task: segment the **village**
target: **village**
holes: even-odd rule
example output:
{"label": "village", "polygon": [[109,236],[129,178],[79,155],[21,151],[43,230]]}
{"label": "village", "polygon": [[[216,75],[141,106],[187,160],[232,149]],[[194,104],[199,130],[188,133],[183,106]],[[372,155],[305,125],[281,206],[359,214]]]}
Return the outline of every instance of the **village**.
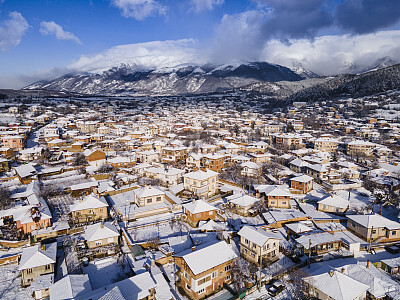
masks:
{"label": "village", "polygon": [[335,101],[281,103],[240,89],[240,91],[183,97],[71,97],[60,98],[22,97],[0,101],[0,299],[146,299],[150,300],[191,299],[400,299],[400,225],[399,221],[400,157],[400,92],[396,90],[361,98],[346,95]]}

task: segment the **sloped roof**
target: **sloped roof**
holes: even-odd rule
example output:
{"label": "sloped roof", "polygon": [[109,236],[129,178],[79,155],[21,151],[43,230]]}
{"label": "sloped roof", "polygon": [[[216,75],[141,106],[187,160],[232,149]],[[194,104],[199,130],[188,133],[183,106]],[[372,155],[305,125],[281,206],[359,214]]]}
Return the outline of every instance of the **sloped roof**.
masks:
{"label": "sloped roof", "polygon": [[188,173],[183,175],[183,177],[198,180],[206,180],[219,174],[218,172],[215,172],[211,170],[207,169],[207,171],[197,170],[198,171]]}
{"label": "sloped roof", "polygon": [[391,230],[394,229],[400,229],[400,223],[390,220],[380,215],[376,214],[373,214],[369,215],[348,215],[347,217],[351,220],[359,224],[364,227],[369,228],[380,228],[385,227]]}
{"label": "sloped roof", "polygon": [[24,248],[21,257],[18,270],[22,270],[30,268],[33,268],[50,264],[56,262],[57,242],[45,245],[45,250],[41,250],[40,245],[36,245],[31,247]]}
{"label": "sloped roof", "polygon": [[74,204],[70,206],[70,210],[73,211],[77,211],[87,209],[92,209],[97,208],[108,207],[108,205],[106,201],[103,197],[97,197],[92,194],[87,196],[82,199],[82,202],[77,201],[76,200]]}
{"label": "sloped roof", "polygon": [[234,195],[227,197],[227,199],[229,202],[239,206],[245,207],[253,205],[260,200],[260,199],[247,195],[243,195],[239,194],[239,195],[234,194]]}
{"label": "sloped roof", "polygon": [[202,200],[197,200],[197,201],[185,204],[183,206],[186,210],[193,214],[205,212],[215,210],[217,210],[217,208],[210,204]]}
{"label": "sloped roof", "polygon": [[261,247],[270,239],[276,239],[276,236],[269,235],[268,233],[261,229],[260,231],[259,231],[252,227],[248,226],[245,226],[241,228],[241,229],[238,233],[238,235],[247,239],[253,243]]}
{"label": "sloped roof", "polygon": [[139,198],[150,197],[154,196],[161,195],[165,194],[165,192],[159,188],[155,186],[145,186],[134,190],[134,194]]}
{"label": "sloped roof", "polygon": [[50,294],[50,300],[68,299],[72,299],[76,297],[76,296],[80,296],[92,291],[91,285],[89,280],[89,276],[86,274],[70,274],[61,279],[52,285],[49,290]]}
{"label": "sloped roof", "polygon": [[338,195],[331,195],[317,202],[320,204],[335,207],[343,209],[345,209],[349,207],[350,203],[349,201],[343,198]]}
{"label": "sloped roof", "polygon": [[115,225],[114,225],[110,222],[109,222],[102,223],[96,223],[88,226],[85,230],[85,235],[86,239],[88,242],[92,241],[96,241],[102,239],[114,237],[119,236],[119,233]]}
{"label": "sloped roof", "polygon": [[328,271],[318,275],[307,277],[304,280],[312,285],[319,290],[333,299],[338,300],[352,300],[357,298],[363,294],[369,287],[368,285],[361,283],[342,273],[335,270],[333,270],[333,275],[331,276]]}
{"label": "sloped roof", "polygon": [[182,256],[182,257],[188,266],[192,271],[194,275],[196,275],[236,258],[237,256],[230,247],[225,241],[223,241],[210,245],[198,250],[192,251],[189,249],[190,252]]}

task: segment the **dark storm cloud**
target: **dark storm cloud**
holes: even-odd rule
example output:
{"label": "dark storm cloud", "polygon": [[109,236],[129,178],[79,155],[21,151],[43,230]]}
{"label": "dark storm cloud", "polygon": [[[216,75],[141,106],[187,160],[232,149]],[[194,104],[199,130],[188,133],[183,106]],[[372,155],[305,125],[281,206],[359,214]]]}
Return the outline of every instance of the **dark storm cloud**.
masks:
{"label": "dark storm cloud", "polygon": [[327,5],[327,1],[323,0],[258,0],[257,2],[260,8],[264,8],[269,12],[264,24],[262,26],[262,30],[264,34],[264,38],[268,39],[273,37],[277,37],[281,39],[292,38],[313,38],[321,28],[330,26],[333,22],[333,17]]}
{"label": "dark storm cloud", "polygon": [[379,29],[382,29],[395,24],[400,20],[400,0],[347,0],[337,6],[336,13],[336,25],[340,28],[348,32],[355,34],[362,34],[374,32]]}

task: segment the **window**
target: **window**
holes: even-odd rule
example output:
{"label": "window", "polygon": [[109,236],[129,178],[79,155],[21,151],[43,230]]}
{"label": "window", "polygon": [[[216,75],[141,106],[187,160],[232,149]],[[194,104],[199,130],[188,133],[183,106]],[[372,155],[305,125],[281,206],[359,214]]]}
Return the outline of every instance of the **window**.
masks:
{"label": "window", "polygon": [[210,216],[213,215],[213,211],[210,211],[209,214]]}
{"label": "window", "polygon": [[196,217],[199,218],[200,216],[200,214],[196,214]]}
{"label": "window", "polygon": [[201,294],[205,292],[205,288],[203,288],[199,290],[198,293],[199,294]]}
{"label": "window", "polygon": [[231,278],[231,274],[230,274],[225,277],[225,281],[229,281]]}
{"label": "window", "polygon": [[100,241],[96,241],[95,244],[96,246],[101,245],[102,245],[102,242]]}
{"label": "window", "polygon": [[275,201],[271,201],[271,205],[274,205],[275,203]]}
{"label": "window", "polygon": [[286,201],[284,201],[283,200],[282,205],[286,205]]}
{"label": "window", "polygon": [[257,248],[257,245],[254,243],[253,242],[252,248],[255,249]]}
{"label": "window", "polygon": [[51,269],[51,265],[46,265],[45,268],[45,270],[50,270]]}
{"label": "window", "polygon": [[212,273],[212,278],[214,278],[218,276],[218,271],[216,271]]}
{"label": "window", "polygon": [[231,265],[229,265],[225,266],[225,270],[224,268],[225,272],[226,272],[230,270],[231,269]]}
{"label": "window", "polygon": [[206,282],[211,280],[211,275],[208,276],[198,281],[198,285],[200,285]]}
{"label": "window", "polygon": [[148,198],[150,199],[147,199],[147,203],[151,203],[152,202],[152,198]]}
{"label": "window", "polygon": [[372,230],[372,234],[375,234],[376,232],[376,230]]}
{"label": "window", "polygon": [[156,200],[158,202],[162,201],[161,200],[161,197],[157,197]]}
{"label": "window", "polygon": [[270,248],[270,244],[267,244],[267,249],[269,249]]}
{"label": "window", "polygon": [[184,277],[187,279],[189,279],[189,276],[187,272],[184,272]]}
{"label": "window", "polygon": [[392,231],[392,235],[396,235],[396,231]]}
{"label": "window", "polygon": [[245,243],[248,244],[249,244],[249,240],[247,239],[245,239]]}
{"label": "window", "polygon": [[186,282],[186,289],[190,290],[191,288]]}
{"label": "window", "polygon": [[30,268],[31,269],[27,269],[27,274],[31,274],[32,273],[32,269]]}

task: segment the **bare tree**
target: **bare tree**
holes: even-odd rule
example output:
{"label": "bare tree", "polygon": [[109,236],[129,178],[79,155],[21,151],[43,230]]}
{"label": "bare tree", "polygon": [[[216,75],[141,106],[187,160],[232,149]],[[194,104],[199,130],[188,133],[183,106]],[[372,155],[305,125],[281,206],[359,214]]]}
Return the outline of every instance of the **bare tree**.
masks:
{"label": "bare tree", "polygon": [[81,153],[75,153],[73,156],[72,165],[75,166],[83,166],[87,164],[87,161],[85,155]]}
{"label": "bare tree", "polygon": [[231,270],[232,280],[235,289],[238,294],[245,288],[247,282],[253,282],[256,278],[256,273],[258,268],[257,265],[251,263],[240,257],[239,257],[235,259],[234,264]]}
{"label": "bare tree", "polygon": [[1,187],[0,190],[0,207],[2,210],[10,208],[13,202],[13,199],[11,198],[11,194],[10,190],[4,187]]}

